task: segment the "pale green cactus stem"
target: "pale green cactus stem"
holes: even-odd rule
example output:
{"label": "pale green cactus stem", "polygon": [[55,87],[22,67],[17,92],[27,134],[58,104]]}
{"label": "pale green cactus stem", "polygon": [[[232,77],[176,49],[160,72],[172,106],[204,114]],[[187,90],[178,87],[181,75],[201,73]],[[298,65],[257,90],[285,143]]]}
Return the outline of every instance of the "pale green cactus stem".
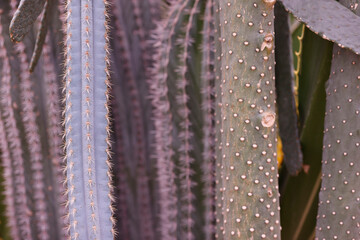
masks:
{"label": "pale green cactus stem", "polygon": [[[359,239],[359,223],[360,213],[359,209],[360,195],[358,188],[360,184],[359,158],[360,148],[360,111],[359,107],[360,101],[360,70],[358,64],[360,64],[360,56],[346,49],[342,49],[335,45],[333,52],[333,56],[330,77],[327,83],[326,90],[326,104],[322,166],[322,183],[319,196],[319,207],[317,219],[316,236],[319,240],[326,239]],[[343,0],[339,2],[350,8],[359,3],[359,1]]]}
{"label": "pale green cactus stem", "polygon": [[70,233],[72,239],[113,239],[111,199],[111,186],[109,169],[108,150],[109,143],[108,92],[109,77],[108,69],[109,65],[108,54],[108,38],[106,1],[79,0],[69,0],[67,4],[66,53],[65,87],[66,95],[65,122],[65,131],[66,145],[68,200],[70,223]]}
{"label": "pale green cactus stem", "polygon": [[276,1],[264,0],[249,1],[229,0],[227,1],[219,1],[221,48],[221,88],[216,97],[221,97],[221,115],[221,148],[216,150],[221,151],[222,163],[221,168],[222,172],[223,216],[223,223],[224,229],[222,233],[224,239],[280,239],[279,203],[276,150],[275,100],[274,49],[273,6]]}

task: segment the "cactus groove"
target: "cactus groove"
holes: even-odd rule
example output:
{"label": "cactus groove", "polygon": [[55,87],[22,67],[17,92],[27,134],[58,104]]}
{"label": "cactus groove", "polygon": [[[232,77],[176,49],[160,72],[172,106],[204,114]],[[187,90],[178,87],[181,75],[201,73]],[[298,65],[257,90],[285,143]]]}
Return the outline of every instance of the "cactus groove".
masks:
{"label": "cactus groove", "polygon": [[221,150],[222,164],[221,168],[222,172],[223,213],[224,239],[280,239],[279,205],[276,150],[275,100],[274,51],[273,6],[276,1],[245,1],[233,0],[231,1],[219,1],[220,26],[222,47],[221,72],[222,87],[216,96],[222,98],[221,107],[221,126]]}
{"label": "cactus groove", "polygon": [[108,39],[106,1],[78,0],[69,0],[67,4],[66,52],[66,63],[65,86],[66,95],[65,124],[67,171],[68,200],[70,223],[70,233],[72,239],[113,239],[111,202],[110,198],[111,182],[109,171],[108,149],[109,141],[108,136],[109,130],[108,105],[108,63]]}

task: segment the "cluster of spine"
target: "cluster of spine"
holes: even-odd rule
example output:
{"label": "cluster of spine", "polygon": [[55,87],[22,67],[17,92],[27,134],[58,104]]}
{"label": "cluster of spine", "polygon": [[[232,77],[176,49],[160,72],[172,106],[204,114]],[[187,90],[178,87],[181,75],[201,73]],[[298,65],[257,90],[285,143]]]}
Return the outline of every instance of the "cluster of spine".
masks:
{"label": "cluster of spine", "polygon": [[222,219],[222,231],[217,233],[219,239],[280,239],[279,202],[277,171],[276,146],[274,52],[274,22],[273,6],[276,1],[233,1],[219,1],[218,11],[220,19],[218,28],[220,32],[221,49],[220,60],[221,64],[220,69],[221,73],[217,74],[220,78],[221,84],[217,89],[216,98],[222,98],[219,102],[218,115],[221,140],[216,149],[218,159],[220,179],[217,183],[217,199],[221,199],[221,205],[217,207],[222,215],[220,219],[217,214],[217,221]]}
{"label": "cluster of spine", "polygon": [[113,239],[113,225],[111,201],[111,177],[109,171],[110,166],[108,148],[109,144],[108,89],[109,82],[108,35],[106,1],[87,1],[67,1],[67,23],[65,49],[66,59],[65,84],[66,106],[64,111],[65,115],[65,125],[67,186],[70,226],[69,224],[71,239]]}
{"label": "cluster of spine", "polygon": [[[357,188],[360,183],[360,173],[358,164],[358,157],[360,149],[360,108],[359,110],[360,102],[359,92],[360,86],[360,73],[358,65],[360,62],[360,57],[349,50],[339,48],[336,45],[333,50],[333,56],[330,77],[327,83],[326,92],[326,104],[322,166],[322,182],[319,197],[319,207],[317,219],[316,239],[358,239],[360,234],[359,221],[360,213],[359,209],[360,195]],[[353,1],[347,0],[339,1],[349,8],[354,5]]]}

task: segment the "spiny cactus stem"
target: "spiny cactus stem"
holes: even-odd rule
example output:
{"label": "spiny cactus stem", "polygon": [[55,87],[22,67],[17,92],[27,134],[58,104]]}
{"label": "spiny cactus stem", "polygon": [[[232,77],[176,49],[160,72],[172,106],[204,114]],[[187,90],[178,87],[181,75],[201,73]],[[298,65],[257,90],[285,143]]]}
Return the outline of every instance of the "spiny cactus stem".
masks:
{"label": "spiny cactus stem", "polygon": [[172,158],[174,154],[171,147],[173,142],[172,135],[172,116],[169,105],[167,79],[168,77],[167,69],[169,62],[169,58],[176,26],[183,11],[187,5],[188,0],[182,3],[174,2],[170,7],[169,14],[165,21],[161,23],[155,31],[158,41],[156,44],[156,54],[154,59],[161,59],[152,70],[154,77],[154,81],[149,82],[150,86],[150,91],[152,95],[152,103],[154,107],[153,113],[155,129],[155,145],[157,161],[157,172],[159,188],[159,201],[162,203],[160,207],[160,231],[162,239],[176,239],[175,233],[177,226],[175,221],[177,214],[177,203],[175,195],[176,193],[175,187],[174,164]]}
{"label": "spiny cactus stem", "polygon": [[188,52],[192,42],[191,35],[191,31],[193,24],[194,17],[198,10],[199,0],[195,0],[189,16],[188,22],[185,29],[185,37],[183,41],[184,47],[182,55],[180,57],[181,65],[179,70],[180,74],[179,80],[176,84],[179,95],[178,95],[176,100],[179,105],[178,113],[182,120],[180,125],[179,136],[182,145],[179,150],[181,169],[182,173],[180,173],[181,178],[181,184],[185,202],[182,210],[185,212],[184,227],[186,238],[189,240],[194,238],[192,231],[193,219],[192,221],[193,204],[192,202],[194,198],[192,191],[193,182],[191,178],[192,172],[191,165],[194,160],[190,155],[191,149],[190,141],[193,135],[192,131],[190,130],[191,124],[189,117],[190,113],[190,110],[187,105],[189,97],[186,92],[186,86],[189,84],[186,76],[188,70],[187,68]]}
{"label": "spiny cactus stem", "polygon": [[[29,237],[30,228],[29,223],[29,218],[24,211],[21,216],[16,215],[27,209],[24,183],[25,183],[24,177],[23,160],[21,154],[21,149],[16,149],[20,151],[20,159],[14,159],[14,147],[18,146],[20,140],[16,129],[11,128],[11,123],[15,122],[14,118],[9,122],[11,116],[7,111],[11,109],[5,107],[5,104],[11,104],[11,99],[9,86],[11,78],[9,60],[7,56],[7,52],[3,36],[3,26],[1,22],[2,18],[0,15],[0,58],[2,62],[1,79],[0,92],[2,96],[1,101],[2,112],[9,116],[8,118],[5,116],[0,116],[0,137],[1,161],[4,173],[5,185],[6,207],[6,214],[9,226],[11,230],[11,234],[14,240],[18,240],[26,234],[25,236]],[[8,145],[9,130],[15,130],[12,137],[12,143],[9,147]],[[18,222],[18,217],[25,217],[24,221],[25,225],[22,227]],[[0,10],[0,14],[4,14],[2,10]],[[17,166],[20,160],[19,169]],[[17,170],[13,172],[15,166]],[[22,192],[18,192],[20,188]],[[23,201],[18,201],[19,198]],[[20,231],[20,230],[22,230],[22,235]],[[17,172],[21,175],[15,173]]]}
{"label": "spiny cactus stem", "polygon": [[214,212],[215,203],[214,199],[215,195],[214,189],[215,177],[215,161],[214,157],[215,153],[215,144],[214,140],[215,134],[213,108],[214,110],[213,93],[214,89],[213,88],[214,81],[213,63],[214,45],[213,38],[214,34],[213,29],[213,16],[212,11],[213,5],[213,1],[207,1],[205,8],[204,24],[203,31],[203,56],[202,63],[203,61],[202,72],[202,108],[204,112],[203,122],[204,120],[203,133],[204,133],[203,142],[204,147],[203,154],[203,163],[204,181],[205,209],[206,207],[204,230],[207,240],[212,239],[215,231],[214,226],[215,215]]}
{"label": "spiny cactus stem", "polygon": [[[120,212],[120,227],[117,227],[120,229],[121,235],[120,235],[122,239],[130,239],[130,232],[129,217],[127,203],[127,197],[129,193],[127,183],[128,185],[126,174],[126,165],[124,153],[125,149],[124,148],[124,142],[123,131],[121,125],[121,120],[119,105],[118,103],[120,96],[115,95],[112,101],[112,112],[114,119],[120,120],[119,122],[114,123],[114,128],[115,132],[114,136],[116,137],[116,153],[117,158],[113,160],[117,162],[117,164],[114,164],[114,169],[116,165],[119,170],[119,173],[118,178],[119,178],[117,187],[119,192],[117,195],[117,199],[116,203],[117,203],[115,207],[117,212]],[[116,88],[120,88],[115,84],[112,89],[116,91]]]}
{"label": "spiny cactus stem", "polygon": [[70,211],[70,232],[73,239],[113,239],[111,197],[111,187],[108,156],[109,152],[108,147],[110,143],[108,138],[109,130],[108,106],[107,101],[109,97],[108,93],[109,75],[108,69],[109,65],[108,55],[109,51],[107,41],[108,34],[107,23],[106,1],[82,0],[83,1],[71,0],[67,2],[67,14],[66,63],[65,85],[66,89],[65,128],[67,166],[68,199]]}
{"label": "spiny cactus stem", "polygon": [[65,189],[63,183],[65,177],[62,170],[62,157],[63,153],[61,147],[63,143],[61,138],[62,130],[59,121],[61,117],[59,89],[59,86],[54,65],[50,56],[50,40],[48,36],[44,42],[42,54],[43,52],[44,85],[46,96],[46,110],[48,122],[47,133],[49,144],[49,150],[54,172],[55,186],[54,190],[56,193],[58,220],[58,228],[61,232],[61,238],[67,238],[68,236],[65,228],[68,224],[63,219],[66,214],[65,204],[66,200],[65,195],[64,197]]}
{"label": "spiny cactus stem", "polygon": [[[45,199],[45,191],[43,167],[42,163],[41,144],[38,126],[36,122],[35,104],[34,101],[35,97],[32,88],[33,84],[28,71],[27,66],[29,65],[25,51],[25,45],[20,42],[15,47],[15,51],[20,60],[20,93],[22,112],[21,117],[25,130],[25,138],[28,146],[31,146],[29,150],[32,174],[34,197],[36,202],[35,207],[35,214],[37,230],[37,237],[44,240],[49,239],[49,234],[48,232],[49,228],[47,206]],[[11,7],[13,4],[14,0],[11,1]]]}
{"label": "spiny cactus stem", "polygon": [[[0,89],[1,97],[0,103],[2,110],[2,118],[4,123],[6,139],[12,139],[9,149],[11,158],[8,160],[11,161],[7,166],[11,167],[10,172],[12,172],[15,185],[8,185],[5,187],[10,188],[14,186],[14,197],[13,201],[15,205],[15,213],[14,217],[15,221],[15,225],[11,227],[13,232],[18,229],[17,233],[13,234],[14,239],[20,238],[21,239],[29,239],[31,235],[29,210],[27,204],[27,199],[25,187],[24,161],[18,129],[16,123],[14,111],[12,104],[11,87],[10,80],[11,82],[10,66],[9,59],[7,56],[7,51],[5,45],[3,30],[3,25],[1,24],[2,18],[0,14],[0,51],[2,63],[3,64],[2,69]],[[10,217],[10,223],[13,224],[14,220]],[[4,164],[6,163],[6,158],[3,158]],[[11,212],[11,202],[9,206]],[[2,151],[6,151],[5,147]],[[10,197],[8,201],[12,201]]]}
{"label": "spiny cactus stem", "polygon": [[[0,139],[1,159],[1,163],[3,170],[3,174],[5,185],[5,189],[4,193],[5,197],[6,210],[7,224],[10,229],[12,238],[15,240],[19,240],[20,238],[19,233],[19,229],[17,225],[16,218],[16,210],[14,195],[15,197],[15,192],[13,188],[15,185],[13,182],[13,175],[12,170],[11,157],[6,137],[4,123],[0,117]],[[4,72],[1,73],[4,74]]]}
{"label": "spiny cactus stem", "polygon": [[[141,106],[140,97],[135,78],[133,74],[133,70],[131,67],[131,55],[129,51],[130,47],[125,33],[123,30],[124,22],[123,24],[122,16],[119,12],[115,3],[112,10],[118,14],[115,22],[116,26],[116,33],[117,41],[122,58],[123,66],[127,68],[125,71],[125,81],[129,91],[131,110],[131,114],[134,119],[135,135],[136,141],[135,150],[135,154],[137,162],[137,193],[138,207],[140,211],[140,220],[141,224],[140,226],[143,239],[149,240],[154,239],[150,200],[149,181],[146,170],[146,156],[145,158],[146,148],[144,140],[145,138],[145,132],[143,124],[143,116]],[[139,14],[140,9],[137,1],[131,1],[135,5],[133,10]],[[142,25],[141,16],[137,16],[137,20],[138,24]],[[143,27],[139,25],[139,30],[143,32]],[[141,41],[145,41],[143,35]],[[145,48],[142,52],[146,52]]]}

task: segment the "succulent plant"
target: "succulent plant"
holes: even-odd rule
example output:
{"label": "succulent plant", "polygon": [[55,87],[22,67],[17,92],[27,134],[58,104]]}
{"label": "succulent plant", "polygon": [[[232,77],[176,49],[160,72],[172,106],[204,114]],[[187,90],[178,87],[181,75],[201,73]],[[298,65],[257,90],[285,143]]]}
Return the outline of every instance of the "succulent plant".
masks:
{"label": "succulent plant", "polygon": [[[358,31],[360,19],[357,0],[282,1],[266,0],[243,1],[233,0],[143,0],[82,1],[12,0],[0,3],[0,157],[5,213],[0,213],[0,237],[6,239],[247,239],[357,239],[359,214],[357,206],[359,199],[356,187],[358,176],[356,153],[359,143],[358,104]],[[284,155],[284,164],[277,163],[278,155]]]}

